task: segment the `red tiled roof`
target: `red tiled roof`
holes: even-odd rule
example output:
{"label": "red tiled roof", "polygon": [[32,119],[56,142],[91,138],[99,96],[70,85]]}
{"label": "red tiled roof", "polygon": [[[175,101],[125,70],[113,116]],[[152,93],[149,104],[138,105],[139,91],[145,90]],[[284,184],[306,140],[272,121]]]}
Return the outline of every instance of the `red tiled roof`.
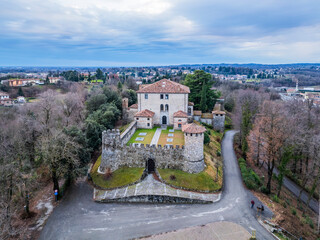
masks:
{"label": "red tiled roof", "polygon": [[206,128],[202,126],[195,124],[197,123],[192,123],[190,124],[186,124],[182,126],[182,131],[188,133],[202,133],[206,131]]}
{"label": "red tiled roof", "polygon": [[189,87],[186,86],[172,81],[167,79],[163,79],[151,84],[145,85],[140,87],[140,89],[136,92],[139,93],[190,93],[190,91]]}
{"label": "red tiled roof", "polygon": [[134,104],[129,107],[129,108],[138,109],[138,104]]}
{"label": "red tiled roof", "polygon": [[136,117],[153,117],[155,113],[147,109],[145,109],[139,112],[134,115]]}
{"label": "red tiled roof", "polygon": [[180,111],[175,112],[173,115],[173,117],[187,118],[188,117],[187,113],[184,112],[180,110]]}
{"label": "red tiled roof", "polygon": [[194,103],[192,102],[188,102],[188,106],[194,106]]}
{"label": "red tiled roof", "polygon": [[0,96],[9,96],[9,94],[8,93],[0,92]]}
{"label": "red tiled roof", "polygon": [[197,116],[201,116],[202,115],[202,111],[195,110],[193,113],[193,115]]}

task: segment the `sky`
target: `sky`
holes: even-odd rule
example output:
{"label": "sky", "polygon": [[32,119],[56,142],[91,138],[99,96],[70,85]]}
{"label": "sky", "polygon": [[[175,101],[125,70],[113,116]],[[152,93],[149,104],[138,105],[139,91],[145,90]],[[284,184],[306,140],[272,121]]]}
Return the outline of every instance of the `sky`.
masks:
{"label": "sky", "polygon": [[292,63],[320,63],[320,0],[175,0],[0,0],[0,66],[139,66],[220,63],[260,63],[269,64]]}

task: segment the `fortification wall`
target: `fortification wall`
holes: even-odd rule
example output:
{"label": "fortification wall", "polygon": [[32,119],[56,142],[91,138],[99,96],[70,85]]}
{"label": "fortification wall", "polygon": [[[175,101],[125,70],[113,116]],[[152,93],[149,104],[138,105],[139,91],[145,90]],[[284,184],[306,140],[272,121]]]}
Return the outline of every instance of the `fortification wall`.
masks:
{"label": "fortification wall", "polygon": [[191,173],[197,173],[203,171],[205,166],[203,159],[197,162],[191,163],[189,159],[186,156],[187,153],[184,148],[169,146],[162,147],[153,145],[131,144],[128,146],[121,140],[119,131],[112,131],[108,130],[103,132],[102,143],[102,155],[101,164],[99,170],[100,172],[104,172],[108,167],[112,172],[122,167],[137,167],[146,168],[146,161],[150,159],[154,160],[156,168],[168,168],[177,169]]}
{"label": "fortification wall", "polygon": [[126,144],[128,142],[135,132],[137,128],[137,123],[138,122],[135,121],[131,122],[127,129],[120,135],[120,139],[122,144]]}

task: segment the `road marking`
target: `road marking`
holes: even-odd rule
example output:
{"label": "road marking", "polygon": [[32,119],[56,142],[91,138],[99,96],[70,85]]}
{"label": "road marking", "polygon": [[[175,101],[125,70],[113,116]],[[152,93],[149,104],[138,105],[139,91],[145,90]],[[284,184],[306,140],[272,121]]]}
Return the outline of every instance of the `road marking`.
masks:
{"label": "road marking", "polygon": [[216,210],[212,211],[199,213],[198,214],[190,215],[193,217],[203,217],[204,215],[215,214],[213,213],[223,212],[228,209],[230,208],[228,207],[224,207],[226,208],[220,208]]}
{"label": "road marking", "polygon": [[126,187],[123,197],[125,197],[127,193],[128,187]]}

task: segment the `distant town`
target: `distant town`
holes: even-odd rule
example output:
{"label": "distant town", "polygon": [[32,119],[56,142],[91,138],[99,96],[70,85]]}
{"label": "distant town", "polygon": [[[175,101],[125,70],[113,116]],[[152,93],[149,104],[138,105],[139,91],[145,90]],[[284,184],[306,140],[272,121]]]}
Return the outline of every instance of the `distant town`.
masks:
{"label": "distant town", "polygon": [[[86,85],[116,84],[119,82],[123,83],[127,81],[137,85],[143,84],[152,83],[161,79],[171,79],[178,82],[184,80],[187,75],[192,73],[196,70],[203,70],[211,74],[217,82],[221,83],[226,82],[257,87],[261,86],[269,88],[272,91],[278,92],[283,100],[296,99],[304,100],[308,99],[313,100],[313,104],[320,105],[320,64],[296,64],[274,65],[246,64],[204,64],[200,65],[188,65],[166,66],[142,67],[36,67],[0,67],[0,105],[5,106],[12,106],[15,104],[23,104],[32,101],[36,98],[37,88],[41,88],[44,85],[57,85],[66,84],[69,82],[79,82]],[[20,87],[32,87],[36,87],[32,91],[28,91],[24,94]]]}

